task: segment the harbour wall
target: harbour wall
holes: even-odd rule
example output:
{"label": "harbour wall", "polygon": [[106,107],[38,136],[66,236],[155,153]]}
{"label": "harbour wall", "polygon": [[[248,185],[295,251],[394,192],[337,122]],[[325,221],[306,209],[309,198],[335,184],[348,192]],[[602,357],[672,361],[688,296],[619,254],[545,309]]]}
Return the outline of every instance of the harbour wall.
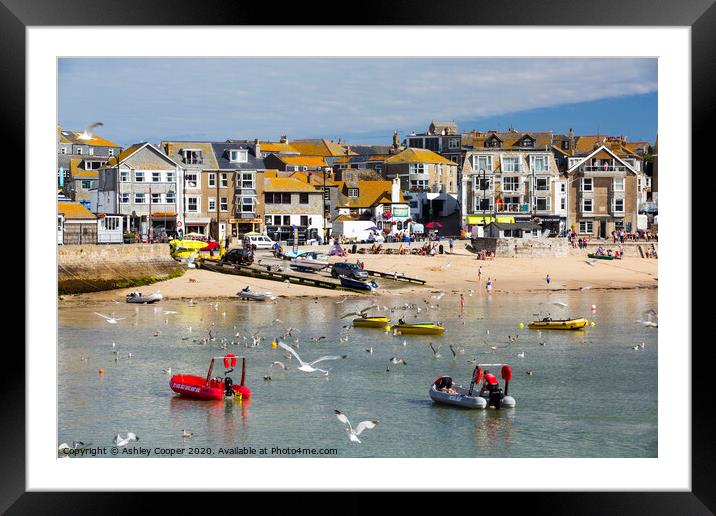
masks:
{"label": "harbour wall", "polygon": [[498,257],[515,257],[519,256],[528,257],[555,257],[572,255],[585,256],[589,253],[594,253],[599,246],[614,250],[621,247],[626,257],[645,257],[646,250],[653,248],[658,251],[658,242],[648,242],[644,241],[632,242],[626,242],[622,244],[615,244],[610,241],[598,241],[589,242],[585,248],[573,247],[565,238],[537,238],[533,239],[527,238],[506,238],[484,237],[471,239],[470,244],[466,245],[467,249],[473,252],[485,250],[493,252]]}
{"label": "harbour wall", "polygon": [[168,244],[84,244],[58,246],[58,291],[60,295],[67,294],[89,292],[145,285],[182,275],[185,268],[170,256]]}

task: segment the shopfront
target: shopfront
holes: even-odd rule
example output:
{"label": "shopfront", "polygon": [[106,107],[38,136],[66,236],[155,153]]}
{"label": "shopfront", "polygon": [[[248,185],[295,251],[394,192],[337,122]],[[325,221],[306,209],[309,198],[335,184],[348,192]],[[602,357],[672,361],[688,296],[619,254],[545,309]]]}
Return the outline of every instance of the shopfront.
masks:
{"label": "shopfront", "polygon": [[236,238],[240,238],[249,233],[261,233],[262,218],[249,218],[245,219],[239,218],[231,218],[229,222],[231,226],[231,235]]}

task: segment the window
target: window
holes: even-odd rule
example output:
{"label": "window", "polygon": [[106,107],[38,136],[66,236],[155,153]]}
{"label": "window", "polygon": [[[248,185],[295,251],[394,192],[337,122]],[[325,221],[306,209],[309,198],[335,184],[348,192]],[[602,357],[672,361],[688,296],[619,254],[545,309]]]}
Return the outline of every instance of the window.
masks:
{"label": "window", "polygon": [[123,170],[121,170],[120,173],[120,182],[129,182],[129,171]]}
{"label": "window", "polygon": [[424,163],[411,163],[409,166],[409,173],[412,174],[421,174],[425,173],[425,167]]}
{"label": "window", "polygon": [[274,225],[281,225],[282,217],[280,216],[274,216],[273,221],[274,219]]}
{"label": "window", "polygon": [[566,183],[561,183],[560,186],[560,192],[562,193],[566,193]]}
{"label": "window", "polygon": [[152,193],[151,196],[151,200],[153,204],[161,204],[161,194],[159,193]]}
{"label": "window", "polygon": [[103,230],[117,230],[119,227],[119,217],[106,217],[100,220],[100,228]]}
{"label": "window", "polygon": [[212,212],[216,211],[216,199],[214,198],[208,198],[208,211],[210,212]]}
{"label": "window", "polygon": [[248,161],[248,150],[241,150],[233,149],[229,151],[230,162],[242,162],[244,163]]}
{"label": "window", "polygon": [[492,159],[493,157],[489,155],[479,155],[472,157],[473,161],[473,170],[478,171],[483,170],[487,172],[492,172],[493,170]]}
{"label": "window", "polygon": [[591,178],[581,178],[580,182],[581,184],[581,190],[582,192],[593,191],[593,179]]}
{"label": "window", "polygon": [[187,212],[198,212],[198,197],[194,196],[191,196],[187,197]]}
{"label": "window", "polygon": [[119,198],[120,205],[121,204],[129,204],[130,200],[130,196],[129,192],[121,192]]}
{"label": "window", "polygon": [[65,155],[66,153],[67,155],[67,148],[65,146],[61,146],[60,150],[61,154]]}
{"label": "window", "polygon": [[203,154],[201,150],[193,149],[182,149],[183,160],[184,164],[203,164]]}
{"label": "window", "polygon": [[528,137],[524,137],[520,142],[520,146],[523,147],[534,147],[534,140]]}
{"label": "window", "polygon": [[134,199],[134,203],[137,204],[144,204],[145,202],[145,194],[143,193],[135,193]]}
{"label": "window", "polygon": [[170,171],[166,173],[166,181],[170,183],[173,183],[175,180],[175,173],[172,171]]}
{"label": "window", "polygon": [[242,197],[240,200],[240,213],[254,213],[255,209],[254,208],[254,197]]}
{"label": "window", "polygon": [[541,211],[546,211],[550,210],[550,198],[548,197],[538,197],[535,201],[536,206],[536,210]]}
{"label": "window", "polygon": [[168,204],[173,204],[176,202],[175,193],[172,191],[170,191],[166,193],[166,197],[165,197],[167,205]]}
{"label": "window", "polygon": [[81,147],[77,147],[76,152],[76,154],[80,155],[83,154],[83,148]]}
{"label": "window", "polygon": [[94,154],[94,148],[92,147],[88,147],[88,155],[93,156]]}
{"label": "window", "polygon": [[221,197],[220,200],[220,211],[223,212],[227,212],[228,210],[228,198],[226,197]]}
{"label": "window", "polygon": [[617,198],[613,199],[613,212],[616,213],[623,213],[624,211],[624,199],[622,198]]}
{"label": "window", "polygon": [[460,139],[455,138],[451,138],[450,140],[449,138],[449,149],[456,149],[460,148]]}
{"label": "window", "polygon": [[290,204],[291,202],[291,194],[289,193],[281,193],[281,203],[284,204]]}
{"label": "window", "polygon": [[300,225],[302,226],[306,226],[306,228],[309,224],[308,217],[304,215],[300,217]]}
{"label": "window", "polygon": [[241,174],[241,189],[254,189],[255,187],[254,178],[254,174],[251,172],[245,172]]}
{"label": "window", "polygon": [[535,181],[535,189],[538,191],[549,191],[549,182],[548,178],[536,178]]}
{"label": "window", "polygon": [[227,188],[228,186],[228,174],[226,173],[221,173],[220,176],[220,184],[221,188]]}
{"label": "window", "polygon": [[492,177],[483,178],[480,176],[474,176],[474,190],[490,190],[492,187]]}
{"label": "window", "polygon": [[142,171],[135,171],[134,176],[134,178],[135,182],[144,182],[144,172]]}
{"label": "window", "polygon": [[308,204],[309,202],[309,194],[307,193],[300,193],[299,196],[299,204]]}
{"label": "window", "polygon": [[502,186],[504,191],[519,191],[520,189],[519,177],[504,177]]}
{"label": "window", "polygon": [[520,157],[503,157],[502,160],[502,172],[520,172],[521,170],[520,161]]}
{"label": "window", "polygon": [[621,177],[616,177],[614,178],[613,179],[613,190],[616,191],[623,192],[624,190],[625,182],[625,178]]}
{"label": "window", "polygon": [[359,195],[359,189],[357,188],[349,188],[348,191],[348,196],[353,198],[357,198]]}
{"label": "window", "polygon": [[185,184],[187,188],[198,188],[199,186],[197,179],[197,173],[193,172],[187,172],[185,175]]}
{"label": "window", "polygon": [[161,180],[161,172],[152,172],[152,182],[160,182]]}
{"label": "window", "polygon": [[589,213],[593,212],[593,200],[591,199],[582,199],[582,212]]}
{"label": "window", "polygon": [[547,156],[530,156],[531,163],[531,167],[534,172],[548,172],[548,160]]}
{"label": "window", "polygon": [[81,183],[81,188],[84,189],[90,189],[91,187],[91,183],[93,183],[89,180],[82,180]]}
{"label": "window", "polygon": [[579,232],[582,234],[588,233],[589,234],[593,233],[593,221],[580,221],[579,224]]}
{"label": "window", "polygon": [[291,226],[290,216],[288,215],[284,215],[283,218],[283,225],[289,226],[290,224]]}
{"label": "window", "polygon": [[108,149],[108,154],[110,157],[114,156],[114,149]]}
{"label": "window", "polygon": [[330,199],[330,190],[329,188],[325,188],[324,190],[323,188],[323,194],[324,200],[329,201]]}
{"label": "window", "polygon": [[428,188],[428,180],[410,180],[410,185],[411,189],[424,189]]}
{"label": "window", "polygon": [[560,200],[560,209],[562,210],[566,210],[566,200],[563,196]]}

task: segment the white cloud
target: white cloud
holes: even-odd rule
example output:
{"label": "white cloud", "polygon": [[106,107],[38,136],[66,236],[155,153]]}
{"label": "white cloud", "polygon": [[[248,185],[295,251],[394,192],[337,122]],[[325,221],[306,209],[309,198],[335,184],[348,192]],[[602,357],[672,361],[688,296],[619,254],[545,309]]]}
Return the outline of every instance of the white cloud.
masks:
{"label": "white cloud", "polygon": [[[400,128],[423,129],[432,119],[472,119],[540,108],[653,92],[657,90],[657,65],[655,59],[388,59],[165,59],[63,60],[60,67],[60,121],[67,127],[84,127],[87,120],[102,120],[107,131],[119,142],[133,142],[145,134],[160,138],[180,134],[203,133],[220,140],[229,137],[274,137],[280,134],[296,135],[350,133]],[[96,80],[98,65],[104,70],[102,82]],[[116,81],[104,80],[112,76],[122,79]]]}

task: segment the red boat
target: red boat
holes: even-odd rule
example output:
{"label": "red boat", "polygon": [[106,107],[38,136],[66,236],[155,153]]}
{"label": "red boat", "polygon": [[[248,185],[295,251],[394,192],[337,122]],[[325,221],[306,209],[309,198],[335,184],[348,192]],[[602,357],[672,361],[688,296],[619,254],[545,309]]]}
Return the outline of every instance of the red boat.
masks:
{"label": "red boat", "polygon": [[[201,400],[219,400],[233,397],[240,400],[250,400],[251,390],[244,385],[246,362],[245,357],[242,357],[242,368],[241,381],[239,385],[234,385],[232,379],[226,375],[236,365],[236,357],[230,353],[223,357],[215,357],[211,359],[209,369],[205,378],[201,376],[180,374],[173,375],[169,383],[170,388],[182,397]],[[224,377],[211,378],[211,376],[216,358],[223,359],[225,366],[228,370],[224,373]]]}

